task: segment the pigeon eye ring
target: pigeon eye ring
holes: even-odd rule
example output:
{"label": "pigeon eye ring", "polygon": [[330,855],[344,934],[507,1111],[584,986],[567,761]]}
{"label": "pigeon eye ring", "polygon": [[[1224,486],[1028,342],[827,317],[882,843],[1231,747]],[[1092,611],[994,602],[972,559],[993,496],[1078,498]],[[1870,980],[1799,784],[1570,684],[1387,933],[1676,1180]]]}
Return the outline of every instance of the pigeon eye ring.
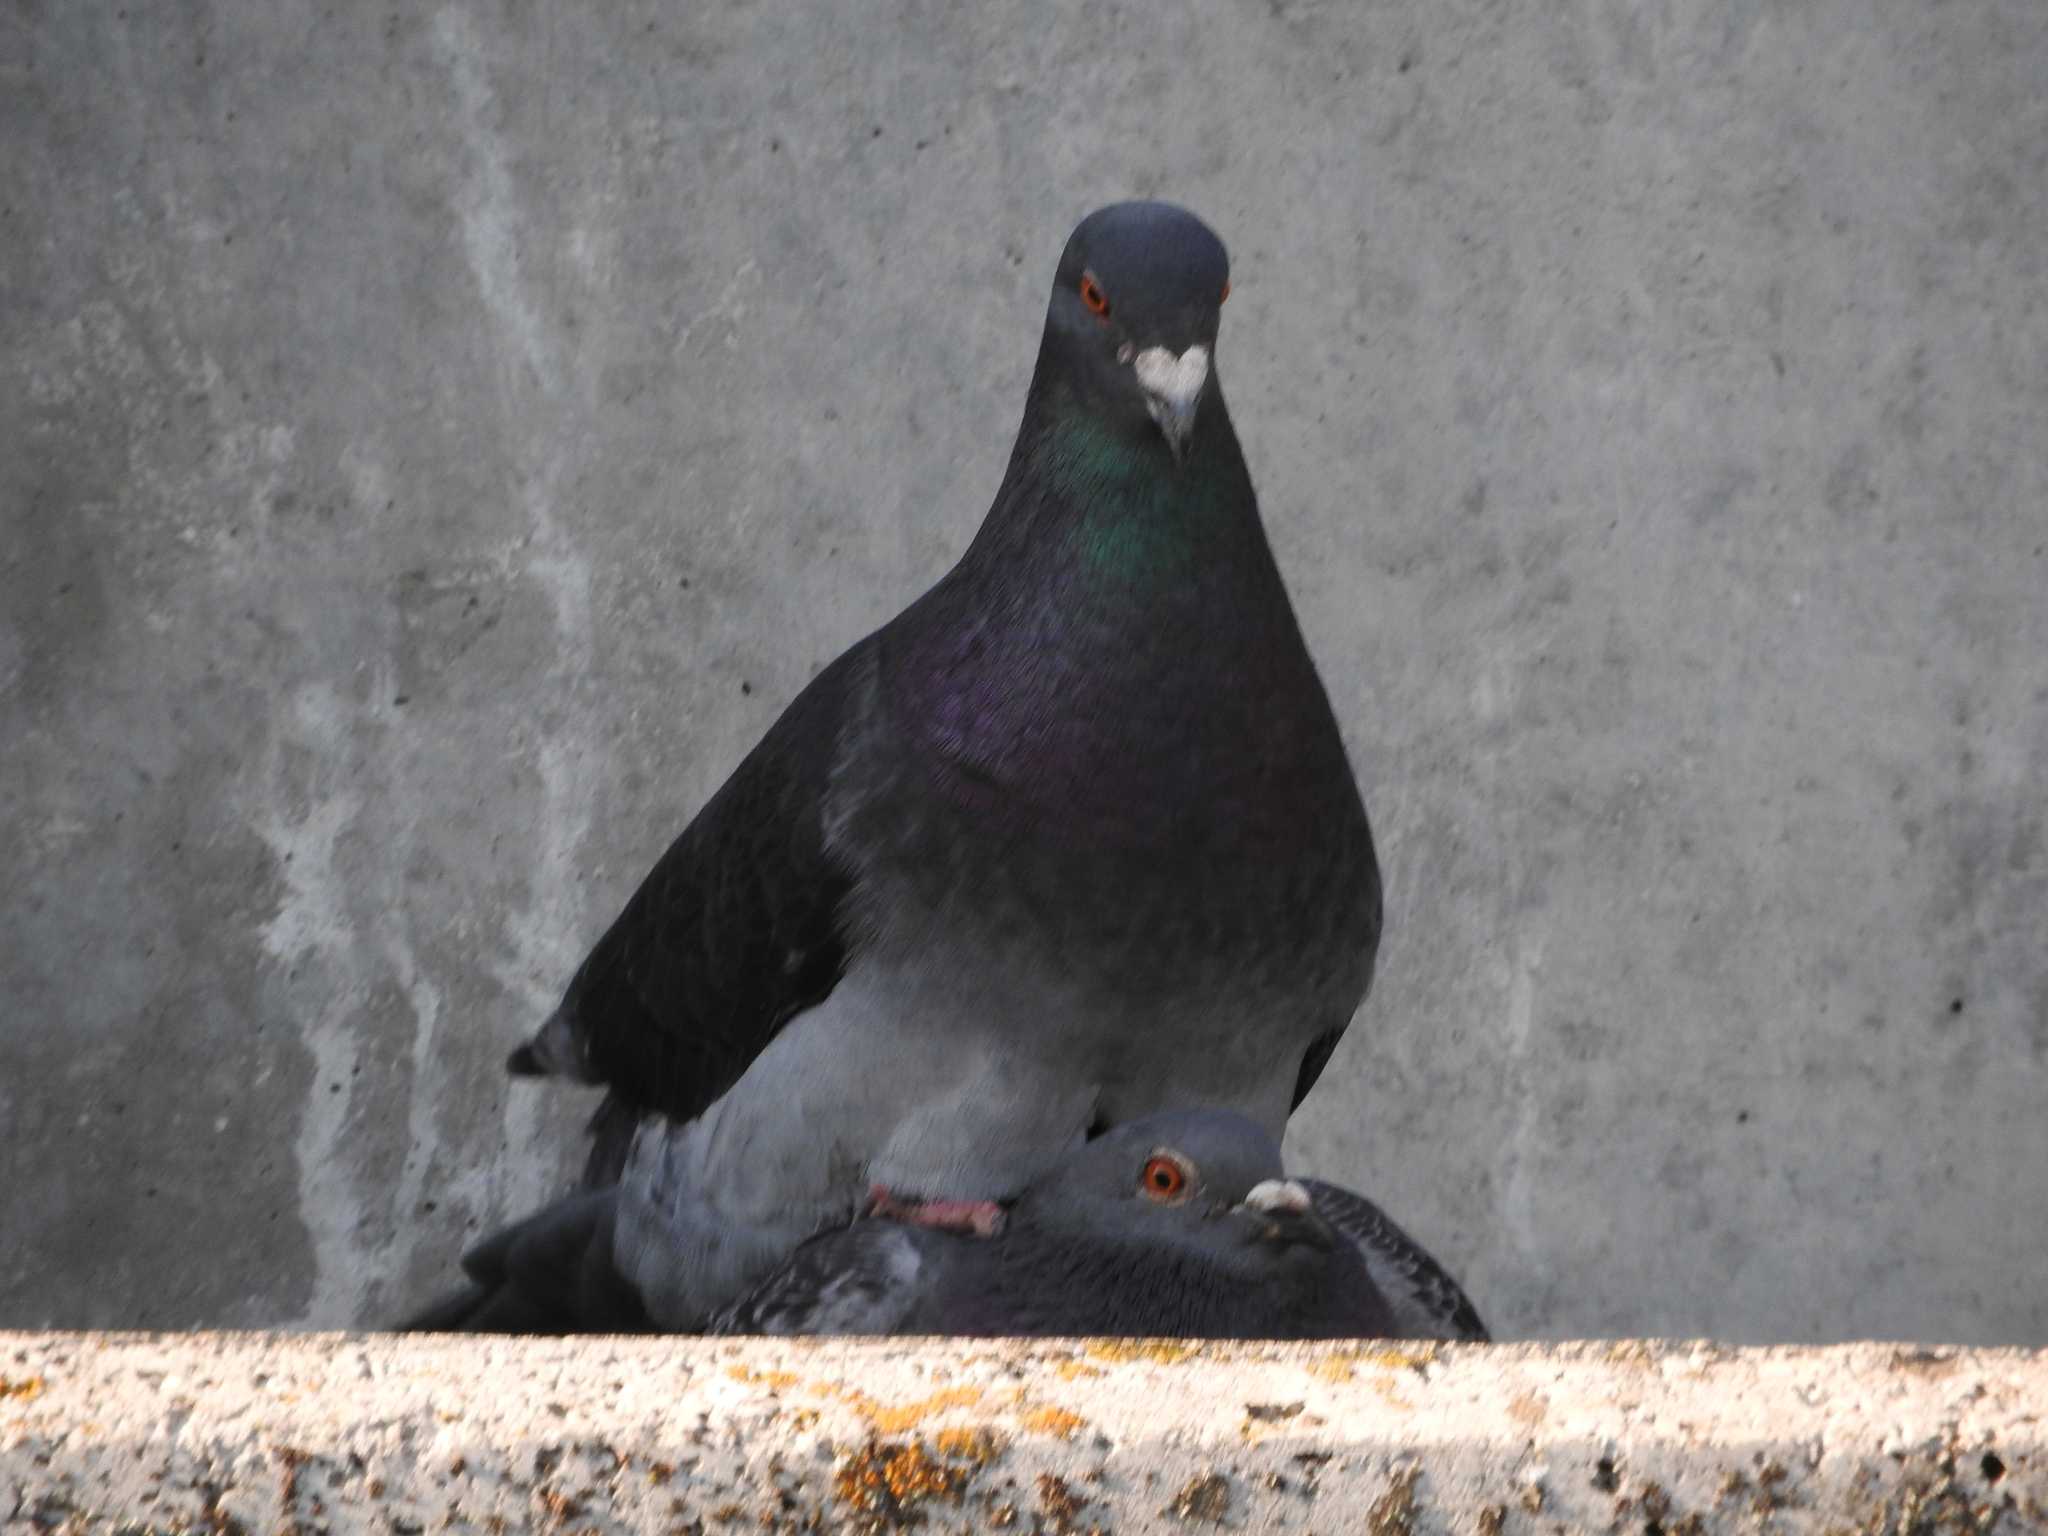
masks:
{"label": "pigeon eye ring", "polygon": [[1147,1198],[1163,1204],[1179,1204],[1192,1193],[1192,1170],[1185,1160],[1163,1148],[1152,1155],[1142,1169],[1139,1184],[1140,1192]]}

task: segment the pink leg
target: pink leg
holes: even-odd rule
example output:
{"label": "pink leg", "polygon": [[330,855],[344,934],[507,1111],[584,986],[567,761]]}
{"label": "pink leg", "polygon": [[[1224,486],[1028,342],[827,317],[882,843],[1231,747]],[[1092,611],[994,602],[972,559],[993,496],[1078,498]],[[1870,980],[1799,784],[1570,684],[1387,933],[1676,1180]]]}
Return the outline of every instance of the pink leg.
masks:
{"label": "pink leg", "polygon": [[868,1215],[896,1220],[903,1223],[962,1233],[980,1238],[991,1238],[1004,1228],[1005,1214],[1001,1206],[994,1201],[921,1201],[900,1199],[878,1183],[871,1187]]}

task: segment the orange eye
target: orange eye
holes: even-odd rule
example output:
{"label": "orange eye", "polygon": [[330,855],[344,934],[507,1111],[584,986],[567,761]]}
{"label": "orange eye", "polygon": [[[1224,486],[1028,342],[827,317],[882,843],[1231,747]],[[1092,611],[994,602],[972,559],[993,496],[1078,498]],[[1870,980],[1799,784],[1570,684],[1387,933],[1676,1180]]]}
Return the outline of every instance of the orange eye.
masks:
{"label": "orange eye", "polygon": [[1232,291],[1230,282],[1227,279],[1224,284],[1218,301],[1219,307],[1227,301]]}
{"label": "orange eye", "polygon": [[1092,274],[1084,272],[1079,287],[1080,296],[1085,306],[1099,318],[1107,319],[1111,308],[1108,297]]}
{"label": "orange eye", "polygon": [[1157,1201],[1170,1203],[1182,1197],[1187,1191],[1189,1180],[1188,1168],[1179,1159],[1165,1154],[1155,1154],[1146,1163],[1141,1173],[1140,1190],[1146,1197]]}

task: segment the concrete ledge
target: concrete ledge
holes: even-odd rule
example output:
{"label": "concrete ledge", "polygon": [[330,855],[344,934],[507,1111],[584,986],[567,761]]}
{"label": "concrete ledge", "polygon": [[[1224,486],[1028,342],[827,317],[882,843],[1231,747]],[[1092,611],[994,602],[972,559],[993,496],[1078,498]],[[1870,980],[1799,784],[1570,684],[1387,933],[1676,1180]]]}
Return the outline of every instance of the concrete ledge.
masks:
{"label": "concrete ledge", "polygon": [[361,1336],[0,1334],[0,1531],[618,1531],[1003,1530],[1050,1533],[1234,1530],[1360,1530],[1382,1535],[1625,1530],[1655,1536],[1716,1532],[1942,1533],[2048,1531],[2048,1353],[1864,1345],[1821,1349],[1636,1343],[1435,1348],[1074,1342],[478,1341]]}

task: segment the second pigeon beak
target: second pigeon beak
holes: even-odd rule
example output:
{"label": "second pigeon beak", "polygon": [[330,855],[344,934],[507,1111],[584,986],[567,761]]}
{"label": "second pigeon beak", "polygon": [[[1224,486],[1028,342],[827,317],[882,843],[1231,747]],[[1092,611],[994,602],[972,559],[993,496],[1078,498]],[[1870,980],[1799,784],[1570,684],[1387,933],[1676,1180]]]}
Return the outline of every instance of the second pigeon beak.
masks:
{"label": "second pigeon beak", "polygon": [[1336,1246],[1336,1234],[1314,1205],[1312,1196],[1306,1188],[1294,1180],[1267,1180],[1253,1187],[1233,1213],[1251,1218],[1250,1239],[1284,1246],[1298,1244],[1326,1251]]}
{"label": "second pigeon beak", "polygon": [[1209,348],[1196,344],[1177,356],[1164,346],[1147,347],[1133,361],[1136,378],[1145,395],[1148,410],[1165,437],[1177,461],[1183,457],[1209,373]]}

